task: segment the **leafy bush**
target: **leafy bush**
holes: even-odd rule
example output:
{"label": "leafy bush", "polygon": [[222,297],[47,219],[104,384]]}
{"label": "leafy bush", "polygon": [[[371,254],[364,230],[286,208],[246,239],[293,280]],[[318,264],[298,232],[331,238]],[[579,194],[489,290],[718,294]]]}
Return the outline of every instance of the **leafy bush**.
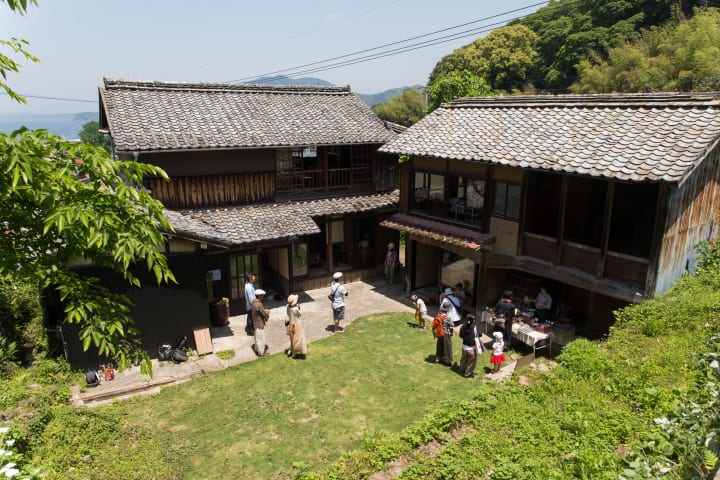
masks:
{"label": "leafy bush", "polygon": [[[43,325],[43,315],[37,288],[33,285],[26,283],[10,282],[0,280],[0,333],[9,344],[14,344],[16,349],[1,351],[8,346],[0,345],[0,359],[5,354],[5,361],[11,361],[17,363],[23,360],[21,353],[34,353],[47,350],[47,339]],[[8,359],[8,353],[13,354]]]}
{"label": "leafy bush", "polygon": [[606,353],[597,344],[585,339],[580,338],[565,346],[562,353],[558,358],[560,364],[576,375],[586,378],[602,378],[609,372],[610,363]]}

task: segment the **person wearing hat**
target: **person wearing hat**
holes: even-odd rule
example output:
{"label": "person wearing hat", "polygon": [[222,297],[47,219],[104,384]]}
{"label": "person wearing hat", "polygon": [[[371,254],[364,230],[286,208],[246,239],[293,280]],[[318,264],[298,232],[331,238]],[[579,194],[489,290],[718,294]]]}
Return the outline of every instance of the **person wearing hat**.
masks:
{"label": "person wearing hat", "polygon": [[425,331],[425,318],[427,315],[427,307],[423,299],[414,294],[411,296],[411,300],[415,307],[415,319],[418,324],[418,328]]}
{"label": "person wearing hat", "polygon": [[333,273],[333,281],[330,287],[330,293],[329,297],[331,301],[331,306],[333,313],[334,329],[334,333],[341,332],[340,321],[344,320],[345,314],[345,305],[344,298],[349,294],[342,284],[342,278],[343,274],[340,272]]}
{"label": "person wearing hat", "polygon": [[457,326],[461,319],[460,310],[461,303],[459,299],[455,296],[452,288],[447,287],[444,291],[440,305],[439,310],[448,314],[450,322]]}
{"label": "person wearing hat", "polygon": [[288,317],[287,324],[290,341],[290,346],[287,352],[288,356],[293,358],[306,355],[307,351],[307,346],[304,329],[301,319],[300,305],[298,304],[299,296],[291,293],[287,300],[287,313]]}
{"label": "person wearing hat", "polygon": [[503,332],[497,331],[493,332],[493,336],[494,340],[492,344],[492,352],[490,360],[491,364],[493,368],[493,373],[498,373],[500,369],[501,364],[506,361],[504,354],[504,349]]}
{"label": "person wearing hat", "polygon": [[254,331],[254,336],[255,342],[253,346],[256,355],[261,356],[265,356],[269,354],[269,347],[266,343],[265,334],[265,327],[269,318],[269,311],[265,309],[262,303],[266,294],[265,290],[257,289],[255,292],[255,298],[252,303],[252,307],[251,307]]}
{"label": "person wearing hat", "polygon": [[384,263],[384,273],[387,281],[389,285],[393,285],[395,271],[398,261],[398,257],[396,249],[394,243],[388,243],[387,250]]}

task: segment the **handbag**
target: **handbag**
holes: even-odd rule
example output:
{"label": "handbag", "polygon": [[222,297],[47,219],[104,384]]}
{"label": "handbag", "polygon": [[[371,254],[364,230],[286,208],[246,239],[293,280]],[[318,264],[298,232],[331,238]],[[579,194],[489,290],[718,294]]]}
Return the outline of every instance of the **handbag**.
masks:
{"label": "handbag", "polygon": [[332,292],[328,295],[328,298],[331,302],[334,301],[335,296],[337,292],[338,288],[337,287],[334,291],[330,291]]}
{"label": "handbag", "polygon": [[477,333],[476,326],[475,328],[474,326],[473,331],[475,335],[475,341],[477,353],[479,354],[483,353],[486,349],[484,345],[478,336]]}

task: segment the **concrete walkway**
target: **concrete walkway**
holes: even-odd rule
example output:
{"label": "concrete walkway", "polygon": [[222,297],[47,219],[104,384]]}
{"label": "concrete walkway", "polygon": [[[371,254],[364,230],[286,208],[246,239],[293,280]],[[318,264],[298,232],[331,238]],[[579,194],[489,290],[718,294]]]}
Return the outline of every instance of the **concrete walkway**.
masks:
{"label": "concrete walkway", "polygon": [[[82,389],[78,386],[73,389],[72,400],[73,405],[96,405],[136,395],[157,393],[164,386],[180,383],[209,372],[220,370],[239,363],[259,359],[252,350],[253,338],[244,332],[246,315],[231,317],[228,327],[210,327],[214,353],[192,357],[185,362],[178,364],[153,360],[153,377],[149,378],[140,373],[139,367],[133,367],[117,374],[114,380],[101,382],[100,386]],[[346,328],[357,318],[374,313],[403,312],[415,311],[409,297],[400,283],[390,286],[383,279],[369,282],[356,282],[344,285],[350,294],[346,298],[346,320],[340,324]],[[309,343],[332,335],[332,313],[328,297],[329,287],[300,293],[300,303],[306,338]],[[286,301],[267,301],[264,306],[270,310],[270,319],[265,332],[271,354],[283,354],[289,343],[284,322],[286,318]],[[227,360],[220,359],[216,353],[229,350],[234,351],[234,357]],[[312,344],[308,348],[308,355],[312,355]]]}

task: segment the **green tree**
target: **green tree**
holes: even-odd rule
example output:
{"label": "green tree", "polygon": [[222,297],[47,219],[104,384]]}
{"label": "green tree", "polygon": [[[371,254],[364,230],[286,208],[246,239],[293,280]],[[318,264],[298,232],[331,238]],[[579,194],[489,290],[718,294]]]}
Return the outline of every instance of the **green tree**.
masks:
{"label": "green tree", "polygon": [[[150,374],[149,355],[139,348],[126,297],[114,293],[101,286],[96,279],[79,275],[67,263],[81,258],[114,272],[137,288],[141,284],[131,270],[132,265],[142,261],[159,282],[175,281],[166,259],[157,247],[163,243],[162,230],[169,231],[173,228],[163,214],[162,204],[136,185],[141,185],[145,176],[167,177],[164,171],[151,165],[111,159],[105,150],[89,144],[74,144],[41,130],[34,132],[22,129],[12,134],[0,134],[0,274],[2,282],[30,282],[41,288],[56,288],[64,304],[66,322],[80,324],[80,338],[86,350],[93,344],[101,354],[112,358],[122,367],[139,362],[143,371]],[[29,4],[36,4],[36,0],[2,0],[11,10],[24,14]],[[7,71],[17,72],[20,66],[0,54],[0,72],[4,79]],[[1,43],[24,54],[24,40]],[[19,101],[24,100],[3,83],[1,87]]]}
{"label": "green tree", "polygon": [[408,127],[420,120],[423,116],[425,111],[425,98],[424,93],[416,89],[405,89],[402,94],[394,97],[384,103],[378,104],[372,107],[373,112],[381,119],[403,125]]}
{"label": "green tree", "polygon": [[[25,49],[28,44],[25,40],[14,38],[8,39],[0,39],[0,75],[2,78],[0,81],[0,87],[13,99],[21,103],[26,103],[26,100],[11,89],[5,81],[9,72],[18,73],[20,69],[21,65],[15,61],[12,57],[3,53],[3,50],[11,50],[13,55],[19,56],[34,62],[39,62],[39,60]],[[0,2],[6,3],[10,9],[22,15],[26,13],[28,4],[37,4],[37,0],[0,0]]]}
{"label": "green tree", "polygon": [[91,121],[84,124],[81,131],[79,133],[79,137],[82,142],[97,146],[103,148],[109,153],[111,153],[111,142],[109,136],[99,132],[99,122],[95,121]]}
{"label": "green tree", "polygon": [[539,57],[535,49],[535,43],[538,36],[530,29],[523,25],[515,25],[495,29],[485,37],[455,51],[441,60],[435,67],[430,76],[430,83],[434,84],[439,77],[452,71],[465,70],[486,80],[492,89],[497,91],[504,90],[509,91],[522,87],[528,80],[528,75],[532,72]]}
{"label": "green tree", "polygon": [[447,102],[460,97],[473,96],[488,96],[493,93],[486,81],[466,70],[460,71],[452,71],[439,77],[428,90],[428,111],[432,111],[439,107],[442,103]]}
{"label": "green tree", "polygon": [[606,61],[594,62],[588,59],[580,62],[578,66],[579,80],[571,86],[571,90],[578,93],[619,92],[638,92],[648,89],[671,91],[706,91],[720,89],[720,12],[714,9],[698,10],[692,18],[660,27],[655,27],[642,31],[640,40],[632,43],[623,43],[609,50]]}

